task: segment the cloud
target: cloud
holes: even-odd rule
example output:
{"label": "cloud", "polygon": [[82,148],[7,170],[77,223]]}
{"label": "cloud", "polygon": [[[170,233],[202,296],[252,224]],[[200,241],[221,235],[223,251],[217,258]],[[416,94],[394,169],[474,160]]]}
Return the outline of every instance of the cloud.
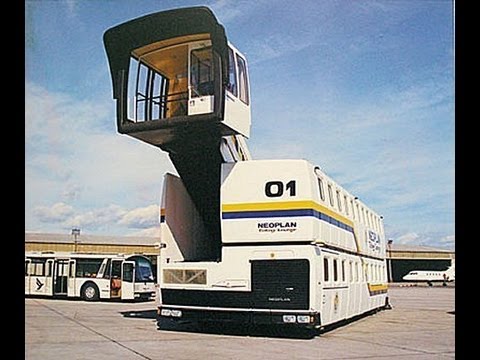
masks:
{"label": "cloud", "polygon": [[61,203],[56,203],[50,207],[46,206],[39,206],[35,207],[34,212],[35,216],[39,219],[40,222],[49,223],[60,223],[66,221],[74,212],[73,207],[64,203],[60,202]]}
{"label": "cloud", "polygon": [[159,205],[150,205],[150,206],[139,208],[134,209],[124,214],[120,220],[119,219],[119,224],[124,225],[130,228],[134,228],[145,229],[153,227],[159,223]]}
{"label": "cloud", "polygon": [[156,226],[140,230],[140,231],[133,232],[129,235],[131,236],[150,237],[160,237],[160,225]]}
{"label": "cloud", "polygon": [[102,208],[95,209],[81,213],[82,214],[75,215],[64,221],[64,225],[67,227],[75,227],[91,229],[96,229],[106,227],[111,227],[115,224],[119,222],[121,218],[125,215],[126,211],[121,207],[117,205],[109,205],[109,206]]}
{"label": "cloud", "polygon": [[312,44],[312,40],[310,36],[303,37],[301,41],[296,37],[291,36],[287,34],[273,34],[263,38],[257,39],[255,38],[249,46],[249,55],[252,60],[248,62],[252,65],[255,65],[265,61],[270,60],[291,54],[294,54],[303,49],[306,48]]}
{"label": "cloud", "polygon": [[439,242],[443,245],[447,247],[454,248],[455,246],[455,235],[447,235],[449,236],[445,236],[440,239]]}
{"label": "cloud", "polygon": [[[41,228],[54,232],[69,226],[81,226],[96,230],[108,231],[112,234],[127,231],[129,225],[145,228],[152,218],[142,220],[132,214],[123,220],[122,224],[118,223],[129,209],[141,208],[160,200],[163,176],[167,171],[176,173],[167,154],[154,147],[116,132],[115,126],[114,103],[99,105],[92,101],[79,101],[72,96],[62,93],[50,91],[34,83],[27,82],[25,100],[25,223],[26,230]],[[75,209],[75,216],[54,216],[52,208],[44,207],[45,203],[55,204],[62,203]]]}
{"label": "cloud", "polygon": [[410,232],[402,235],[396,238],[395,243],[402,244],[407,244],[418,243],[418,242],[420,238],[419,234],[418,234],[414,232]]}
{"label": "cloud", "polygon": [[228,22],[233,20],[237,18],[242,15],[242,11],[238,5],[238,2],[234,2],[226,0],[217,0],[212,3],[209,6],[220,20],[223,22]]}
{"label": "cloud", "polygon": [[37,206],[33,212],[35,217],[41,222],[45,224],[53,224],[62,229],[68,229],[77,227],[88,232],[93,232],[104,229],[110,235],[116,233],[121,229],[125,235],[133,235],[158,236],[159,226],[159,205],[153,205],[127,210],[118,205],[111,204],[105,207],[88,210],[76,210],[71,206],[61,202],[48,206]]}
{"label": "cloud", "polygon": [[265,4],[269,4],[271,2],[264,0],[251,1],[249,0],[216,0],[209,3],[207,7],[211,8],[220,23],[225,24],[231,23],[234,21],[238,22],[241,19],[248,18],[252,16],[252,14],[257,13],[258,9]]}

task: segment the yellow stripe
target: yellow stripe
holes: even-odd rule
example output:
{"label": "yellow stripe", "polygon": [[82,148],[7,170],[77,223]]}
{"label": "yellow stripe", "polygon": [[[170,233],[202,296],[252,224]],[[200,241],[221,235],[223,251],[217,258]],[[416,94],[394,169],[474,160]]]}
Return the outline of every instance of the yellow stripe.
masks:
{"label": "yellow stripe", "polygon": [[368,284],[369,291],[373,292],[376,291],[384,291],[388,289],[388,284]]}
{"label": "yellow stripe", "polygon": [[298,209],[313,209],[329,216],[349,226],[353,227],[353,222],[347,218],[316,202],[306,200],[308,201],[292,201],[274,202],[252,203],[222,204],[222,212],[231,212],[254,211],[295,210]]}

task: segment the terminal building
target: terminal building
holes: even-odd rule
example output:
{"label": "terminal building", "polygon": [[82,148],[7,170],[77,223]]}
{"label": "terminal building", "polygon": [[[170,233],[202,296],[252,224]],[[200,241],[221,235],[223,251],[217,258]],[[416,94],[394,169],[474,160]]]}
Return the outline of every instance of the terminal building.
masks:
{"label": "terminal building", "polygon": [[389,279],[390,282],[401,282],[404,275],[413,270],[435,270],[442,271],[447,269],[455,259],[455,251],[448,249],[414,245],[394,244],[390,243],[387,248],[387,267]]}
{"label": "terminal building", "polygon": [[[160,237],[120,236],[107,236],[76,234],[42,233],[25,232],[25,251],[61,251],[72,252],[105,253],[142,254],[151,259],[155,270],[159,251]],[[412,270],[446,270],[455,258],[455,250],[422,246],[397,244],[389,243],[387,250],[387,259],[389,282],[401,282],[403,276]]]}

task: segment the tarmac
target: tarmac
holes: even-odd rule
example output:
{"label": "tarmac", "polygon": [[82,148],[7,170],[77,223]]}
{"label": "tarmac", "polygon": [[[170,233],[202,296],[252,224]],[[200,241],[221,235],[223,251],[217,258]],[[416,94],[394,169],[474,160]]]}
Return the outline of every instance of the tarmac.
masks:
{"label": "tarmac", "polygon": [[287,331],[282,328],[272,328],[229,326],[211,326],[207,328],[192,324],[157,326],[155,301],[139,302],[86,302],[81,300],[38,298],[31,297],[25,298],[25,359],[71,360],[84,359],[189,359],[246,359],[250,360],[313,359],[439,359],[455,359],[455,287],[451,285],[445,287],[437,285],[432,287],[418,286],[407,287],[390,286],[389,294],[392,310],[384,310],[323,332],[316,336],[310,336],[298,331]]}

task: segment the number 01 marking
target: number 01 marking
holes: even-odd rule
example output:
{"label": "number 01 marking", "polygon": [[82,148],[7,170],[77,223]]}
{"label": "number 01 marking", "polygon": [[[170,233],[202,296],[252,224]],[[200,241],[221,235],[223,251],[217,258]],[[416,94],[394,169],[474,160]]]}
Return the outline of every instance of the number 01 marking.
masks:
{"label": "number 01 marking", "polygon": [[289,194],[289,196],[296,196],[296,180],[292,180],[290,181],[284,185],[284,183],[280,181],[270,181],[265,184],[265,193],[267,197],[279,197],[283,196],[285,189]]}

